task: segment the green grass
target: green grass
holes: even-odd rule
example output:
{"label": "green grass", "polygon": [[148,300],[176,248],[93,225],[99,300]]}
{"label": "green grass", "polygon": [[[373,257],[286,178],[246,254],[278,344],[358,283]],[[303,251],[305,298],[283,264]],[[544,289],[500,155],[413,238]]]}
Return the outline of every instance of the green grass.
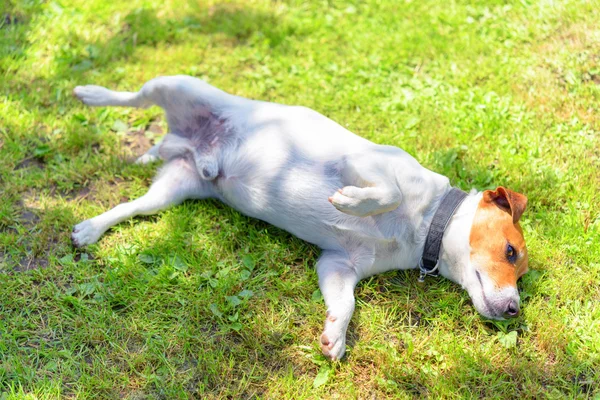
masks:
{"label": "green grass", "polygon": [[[600,1],[395,1],[202,1],[3,0],[0,11],[0,399],[33,398],[340,398],[600,398],[600,28]],[[71,247],[69,236],[72,225],[144,193],[156,169],[128,163],[167,129],[161,110],[89,109],[69,94],[77,84],[93,83],[131,91],[157,75],[189,73],[237,95],[311,107],[372,141],[401,146],[429,168],[446,175],[461,189],[507,186],[530,197],[522,223],[529,247],[531,272],[521,280],[523,314],[514,321],[499,324],[479,318],[466,293],[448,281],[431,279],[419,286],[416,271],[384,274],[359,283],[356,310],[350,326],[348,356],[342,363],[327,363],[317,347],[325,311],[313,267],[319,250],[265,223],[247,218],[215,201],[189,202],[157,215],[121,223],[94,245],[78,252]]]}

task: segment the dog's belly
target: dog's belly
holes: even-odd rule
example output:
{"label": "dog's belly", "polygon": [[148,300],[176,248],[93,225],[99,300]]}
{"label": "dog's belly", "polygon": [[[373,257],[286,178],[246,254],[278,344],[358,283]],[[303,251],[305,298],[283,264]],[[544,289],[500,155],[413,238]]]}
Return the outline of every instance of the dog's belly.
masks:
{"label": "dog's belly", "polygon": [[237,162],[230,168],[224,167],[215,183],[216,191],[220,200],[246,215],[266,221],[293,234],[298,237],[321,247],[330,249],[341,248],[335,229],[338,219],[346,218],[330,204],[327,198],[341,186],[341,181],[335,177],[327,177],[322,174],[323,165],[312,164],[293,165],[277,157],[273,158],[263,157],[260,164],[252,164],[252,160],[244,159]]}
{"label": "dog's belly", "polygon": [[363,224],[358,218],[343,214],[329,203],[328,198],[344,185],[340,171],[346,155],[363,150],[375,145],[347,131],[332,121],[311,110],[270,104],[266,104],[242,124],[246,130],[238,133],[240,140],[221,154],[219,175],[213,183],[217,197],[225,203],[245,214],[268,222],[324,249],[342,249],[344,238]]}
{"label": "dog's belly", "polygon": [[[410,195],[405,195],[403,204],[396,210],[371,217],[356,217],[338,211],[328,200],[339,188],[356,183],[346,181],[348,174],[344,174],[348,160],[357,155],[362,157],[369,154],[375,159],[381,156],[381,147],[355,135],[327,118],[311,110],[270,104],[266,104],[253,114],[243,117],[240,112],[233,118],[241,121],[233,124],[237,141],[219,154],[219,174],[212,184],[214,196],[244,214],[270,223],[324,249],[341,250],[362,256],[371,254],[359,269],[362,276],[394,269],[413,268],[419,248],[418,228],[421,224],[421,203],[429,190],[426,185],[421,185]],[[405,179],[421,175],[421,167],[415,162],[406,162]],[[405,157],[400,152],[396,157]]]}
{"label": "dog's belly", "polygon": [[[254,170],[237,170],[237,174],[225,175],[219,178],[216,183],[218,196],[221,201],[246,215],[265,221],[323,249],[345,251],[353,258],[362,258],[364,262],[356,266],[360,277],[365,277],[390,270],[414,268],[419,255],[422,251],[422,245],[414,239],[414,226],[403,219],[404,207],[381,215],[370,217],[355,217],[340,212],[328,201],[328,197],[343,185],[340,175],[327,176],[328,163],[290,167],[285,165],[274,170],[268,167],[273,160],[262,159],[264,169]],[[398,223],[395,229],[389,229],[394,220]],[[399,243],[396,237],[398,233],[404,236]]]}

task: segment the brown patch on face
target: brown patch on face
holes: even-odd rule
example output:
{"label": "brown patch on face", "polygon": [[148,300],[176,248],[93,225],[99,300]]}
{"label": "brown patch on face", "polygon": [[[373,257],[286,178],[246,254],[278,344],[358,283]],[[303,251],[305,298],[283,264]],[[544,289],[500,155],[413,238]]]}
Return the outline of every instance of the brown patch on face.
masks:
{"label": "brown patch on face", "polygon": [[[515,287],[518,279],[528,271],[528,256],[522,230],[518,221],[526,206],[527,200],[525,196],[499,186],[495,191],[488,190],[484,192],[476,212],[470,234],[471,256],[471,263],[484,272],[493,280],[498,288],[503,288],[508,286]],[[516,255],[516,259],[510,260],[507,253],[508,245],[512,246]]]}

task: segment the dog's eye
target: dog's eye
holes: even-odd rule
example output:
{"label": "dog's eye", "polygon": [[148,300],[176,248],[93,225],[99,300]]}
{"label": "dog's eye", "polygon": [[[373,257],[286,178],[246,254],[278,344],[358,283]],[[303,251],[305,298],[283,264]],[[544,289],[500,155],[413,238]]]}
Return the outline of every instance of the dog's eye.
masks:
{"label": "dog's eye", "polygon": [[515,249],[509,244],[507,246],[506,252],[506,256],[509,262],[513,263],[513,265],[516,261],[517,257],[517,253]]}

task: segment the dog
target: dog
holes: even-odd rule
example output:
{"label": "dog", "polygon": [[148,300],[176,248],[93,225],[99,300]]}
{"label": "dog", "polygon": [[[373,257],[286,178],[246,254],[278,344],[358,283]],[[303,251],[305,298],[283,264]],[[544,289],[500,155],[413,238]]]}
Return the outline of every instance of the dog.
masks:
{"label": "dog", "polygon": [[[516,316],[519,312],[517,281],[528,270],[528,254],[519,220],[526,208],[527,197],[503,187],[467,194],[451,187],[449,179],[425,168],[401,148],[375,144],[350,132],[335,122],[311,109],[247,99],[226,93],[201,80],[187,76],[166,76],[150,80],[137,92],[117,92],[96,85],[77,86],[74,95],[89,106],[163,107],[170,129],[162,141],[137,160],[146,163],[162,158],[165,162],[146,195],[74,226],[71,238],[75,247],[93,244],[112,226],[135,215],[148,215],[188,199],[215,198],[244,214],[270,223],[320,247],[323,251],[316,264],[320,287],[327,309],[320,345],[324,355],[333,360],[340,360],[346,352],[346,331],[355,307],[354,290],[360,279],[387,271],[420,268],[422,277],[438,273],[466,289],[479,313],[490,319],[502,319]],[[452,205],[447,205],[453,191],[462,193]],[[436,256],[427,269],[424,264],[428,252]],[[429,241],[438,243],[430,252]],[[438,221],[437,213],[446,215]]]}

